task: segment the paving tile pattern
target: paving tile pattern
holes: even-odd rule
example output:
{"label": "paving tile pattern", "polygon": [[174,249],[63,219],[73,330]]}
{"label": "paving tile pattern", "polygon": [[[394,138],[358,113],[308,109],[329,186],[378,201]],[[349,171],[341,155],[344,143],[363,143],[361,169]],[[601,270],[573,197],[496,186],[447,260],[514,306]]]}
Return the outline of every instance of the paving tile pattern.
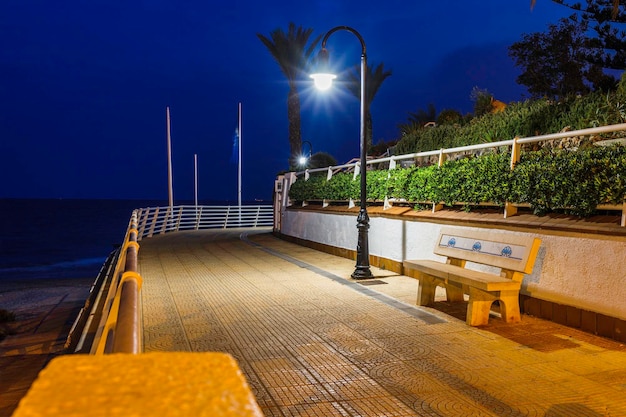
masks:
{"label": "paving tile pattern", "polygon": [[[355,262],[282,241],[266,231],[231,230],[184,232],[154,237],[141,242],[139,266],[143,278],[142,299],[145,351],[227,351],[237,359],[265,416],[626,416],[626,348],[618,343],[524,315],[520,324],[505,325],[495,316],[485,328],[471,328],[464,323],[464,310],[441,301],[434,309],[414,306],[418,283],[413,279],[373,268],[376,280],[383,282],[365,287],[396,301],[395,305],[357,290],[349,277]],[[406,314],[413,309],[420,314]]]}

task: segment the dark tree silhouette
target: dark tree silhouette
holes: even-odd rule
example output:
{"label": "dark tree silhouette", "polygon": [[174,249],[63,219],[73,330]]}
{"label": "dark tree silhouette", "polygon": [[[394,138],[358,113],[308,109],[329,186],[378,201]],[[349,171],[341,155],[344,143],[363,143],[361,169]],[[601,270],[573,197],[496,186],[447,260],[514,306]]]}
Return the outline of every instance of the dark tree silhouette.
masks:
{"label": "dark tree silhouette", "polygon": [[297,89],[297,82],[306,71],[312,54],[321,37],[319,36],[308,43],[314,29],[304,29],[300,26],[296,27],[295,23],[289,23],[288,29],[286,33],[281,29],[276,29],[271,32],[269,38],[261,34],[256,35],[267,48],[280,67],[288,82],[289,88],[287,103],[288,123],[289,121],[288,137],[290,149],[289,166],[294,167],[297,163],[297,159],[302,145],[301,134],[300,99]]}
{"label": "dark tree silhouette", "polygon": [[[365,136],[368,149],[371,148],[373,140],[373,123],[370,108],[376,94],[386,78],[392,75],[392,70],[384,70],[384,64],[382,63],[375,68],[371,65],[367,65],[366,74],[365,92],[367,105],[366,122],[366,129]],[[361,91],[360,72],[360,66],[356,66],[354,70],[348,73],[349,80],[347,86],[349,90],[356,98],[360,100]]]}

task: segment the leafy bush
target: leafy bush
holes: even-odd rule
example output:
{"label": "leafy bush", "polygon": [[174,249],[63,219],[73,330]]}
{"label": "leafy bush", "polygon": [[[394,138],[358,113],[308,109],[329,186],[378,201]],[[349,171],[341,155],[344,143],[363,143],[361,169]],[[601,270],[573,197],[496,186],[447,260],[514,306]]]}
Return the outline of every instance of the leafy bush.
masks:
{"label": "leafy bush", "polygon": [[[505,202],[528,203],[537,215],[558,210],[581,216],[588,216],[596,210],[598,203],[621,204],[626,196],[626,148],[621,146],[582,148],[576,151],[560,150],[544,150],[525,153],[512,171],[510,171],[510,153],[492,153],[481,156],[447,161],[441,166],[398,168],[393,170],[367,171],[367,186],[368,200],[382,201],[386,197],[404,200],[411,203],[442,202],[448,205],[465,203],[468,208],[479,203],[489,203],[503,206]],[[329,182],[325,176],[312,176],[308,181],[298,180],[292,185],[289,195],[291,199],[298,201],[327,199],[336,200],[358,199],[360,194],[360,180],[347,173],[335,174]]]}
{"label": "leafy bush", "polygon": [[439,169],[434,171],[431,180],[435,185],[431,197],[433,202],[443,202],[448,205],[460,202],[471,204],[478,204],[482,202],[489,202],[498,204],[503,206],[510,196],[510,155],[504,154],[489,154],[481,157],[467,158],[456,161],[448,161]]}
{"label": "leafy bush", "polygon": [[[379,170],[375,171],[367,171],[367,194],[368,200],[382,201],[389,195],[388,190],[388,180],[390,175],[389,171],[385,170]],[[360,185],[360,176],[356,178],[358,179]]]}
{"label": "leafy bush", "polygon": [[327,188],[327,199],[334,200],[341,200],[358,199],[360,195],[360,185],[359,181],[353,179],[353,174],[349,173],[339,173],[334,175],[328,183]]}
{"label": "leafy bush", "polygon": [[[469,206],[484,202],[502,205],[506,202],[528,203],[537,215],[559,209],[579,216],[588,216],[602,203],[621,204],[626,194],[626,149],[620,146],[606,147],[588,146],[583,139],[577,151],[546,149],[524,153],[512,173],[509,168],[510,153],[496,153],[447,162],[442,166],[416,167],[386,171],[369,171],[367,177],[367,189],[369,200],[383,200],[387,197],[415,203],[433,202],[451,204],[462,202]],[[545,99],[509,104],[503,112],[486,114],[457,124],[458,116],[454,111],[442,112],[442,122],[452,122],[428,128],[407,129],[395,147],[394,154],[408,154],[511,139],[515,137],[529,137],[544,134],[626,122],[626,72],[615,90],[609,93],[597,92],[582,96],[571,96],[557,102]],[[339,173],[327,182],[325,175],[312,176],[307,182],[299,180],[291,186],[289,197],[296,201],[329,199],[334,200],[358,199],[360,194],[359,179],[348,173]],[[486,91],[475,89],[474,95],[484,101],[485,110],[492,97]],[[625,132],[614,132],[613,137],[626,136]]]}
{"label": "leafy bush", "polygon": [[545,150],[524,154],[514,170],[511,201],[529,203],[537,215],[560,209],[581,216],[588,216],[594,212],[598,204],[606,203],[615,204],[622,203],[626,194],[626,148],[619,146],[612,147],[597,147],[582,149],[576,151],[556,150]]}
{"label": "leafy bush", "polygon": [[568,97],[558,102],[545,99],[514,103],[510,103],[504,111],[495,114],[487,113],[461,125],[442,125],[427,129],[418,129],[405,134],[397,144],[395,154],[404,154],[504,140],[509,140],[515,137],[529,137],[544,134],[559,132],[564,129],[575,130],[626,122],[626,78],[620,84],[615,92],[608,93],[596,92],[581,97],[575,96]]}
{"label": "leafy bush", "polygon": [[315,200],[323,199],[325,194],[322,189],[326,186],[326,180],[325,176],[317,174],[319,175],[312,175],[306,182],[303,177],[299,179],[294,183],[292,184],[289,193],[290,198],[298,201]]}

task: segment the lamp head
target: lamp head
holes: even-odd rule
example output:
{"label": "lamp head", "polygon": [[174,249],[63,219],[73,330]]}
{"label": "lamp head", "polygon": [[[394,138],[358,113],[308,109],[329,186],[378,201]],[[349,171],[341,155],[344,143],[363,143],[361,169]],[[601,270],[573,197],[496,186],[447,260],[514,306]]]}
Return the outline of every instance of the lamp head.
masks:
{"label": "lamp head", "polygon": [[307,161],[307,157],[303,156],[300,156],[298,162],[299,160],[299,165],[303,166],[306,165]]}
{"label": "lamp head", "polygon": [[323,91],[329,89],[332,85],[333,80],[337,78],[336,75],[331,73],[329,69],[329,54],[327,48],[322,48],[318,54],[316,61],[317,71],[313,74],[309,75],[314,81],[316,88]]}

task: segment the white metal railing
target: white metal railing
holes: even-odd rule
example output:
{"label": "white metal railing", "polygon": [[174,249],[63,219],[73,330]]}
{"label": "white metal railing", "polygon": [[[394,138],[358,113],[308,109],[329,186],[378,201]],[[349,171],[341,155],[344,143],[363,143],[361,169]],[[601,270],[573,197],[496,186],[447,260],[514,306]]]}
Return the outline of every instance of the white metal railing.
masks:
{"label": "white metal railing", "polygon": [[[445,159],[445,155],[462,152],[472,151],[484,149],[519,145],[573,137],[595,135],[603,133],[626,131],[626,123],[618,124],[586,129],[556,133],[524,138],[517,137],[513,139],[495,142],[491,142],[452,148],[435,150],[401,155],[397,155],[381,158],[367,160],[366,165],[378,164],[388,162],[389,164],[389,170],[395,168],[397,162],[405,160],[413,160],[418,157],[435,156],[439,156],[440,160],[440,165]],[[294,173],[297,176],[303,176],[308,177],[308,173],[321,172],[328,172],[329,177],[334,173],[349,168],[358,171],[361,163],[357,161],[352,163],[329,167],[306,170]]]}
{"label": "white metal railing", "polygon": [[[438,156],[438,164],[441,166],[449,154],[460,153],[492,148],[511,147],[511,169],[520,160],[521,145],[525,144],[542,142],[551,140],[593,135],[616,132],[626,132],[626,123],[556,133],[524,138],[515,137],[513,139],[445,149],[434,150],[367,160],[365,165],[388,163],[388,170],[396,169],[397,163],[405,160],[412,161],[419,157]],[[279,207],[285,207],[291,204],[288,195],[290,187],[300,176],[307,181],[310,174],[316,172],[326,172],[329,181],[335,173],[342,171],[353,171],[355,179],[360,172],[360,161],[345,164],[296,172],[290,172],[277,178],[279,185],[275,198]],[[621,226],[626,226],[626,202],[618,206],[608,205],[602,205],[603,208],[622,210]],[[514,204],[506,203],[504,214],[505,218],[518,212]],[[280,210],[277,211],[276,225],[280,225]],[[441,204],[433,203],[433,212],[442,206]]]}
{"label": "white metal railing", "polygon": [[225,228],[254,227],[264,227],[273,225],[273,205],[219,206],[206,206],[182,205],[170,207],[155,207],[138,209],[139,239],[174,231]]}

